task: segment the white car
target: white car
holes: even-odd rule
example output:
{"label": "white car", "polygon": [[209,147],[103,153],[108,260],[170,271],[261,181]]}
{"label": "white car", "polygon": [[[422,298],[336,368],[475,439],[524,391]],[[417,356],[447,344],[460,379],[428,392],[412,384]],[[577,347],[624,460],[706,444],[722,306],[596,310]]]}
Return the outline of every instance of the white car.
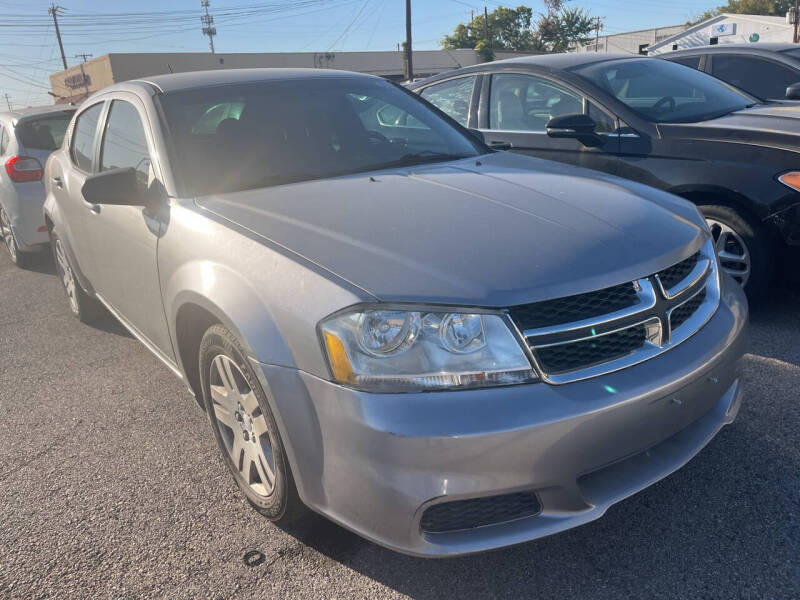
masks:
{"label": "white car", "polygon": [[32,253],[49,244],[49,234],[44,220],[43,209],[45,190],[42,179],[45,164],[51,152],[60,147],[66,130],[75,108],[64,105],[21,109],[17,111],[0,112],[0,159],[5,167],[0,170],[0,234],[15,264],[23,268]]}

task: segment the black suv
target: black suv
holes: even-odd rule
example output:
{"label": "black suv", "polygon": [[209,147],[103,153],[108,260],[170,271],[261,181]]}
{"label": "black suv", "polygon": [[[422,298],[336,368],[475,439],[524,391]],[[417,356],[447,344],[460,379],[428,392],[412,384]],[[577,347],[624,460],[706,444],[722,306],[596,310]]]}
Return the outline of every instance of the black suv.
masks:
{"label": "black suv", "polygon": [[534,56],[488,63],[444,73],[408,86],[467,128],[475,129],[489,144],[538,157],[575,164],[631,179],[689,199],[701,208],[714,234],[723,269],[742,284],[751,298],[768,291],[777,273],[799,274],[797,256],[800,252],[800,106],[763,102],[704,73],[666,60],[628,55],[579,53]]}

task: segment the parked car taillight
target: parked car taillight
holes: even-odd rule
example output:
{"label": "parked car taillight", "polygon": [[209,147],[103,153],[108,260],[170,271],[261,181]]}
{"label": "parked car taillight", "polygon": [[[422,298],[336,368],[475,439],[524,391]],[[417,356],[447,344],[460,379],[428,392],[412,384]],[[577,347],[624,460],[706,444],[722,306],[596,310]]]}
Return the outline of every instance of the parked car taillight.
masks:
{"label": "parked car taillight", "polygon": [[38,181],[42,179],[43,173],[43,168],[40,162],[36,158],[24,156],[11,156],[5,163],[6,170],[11,180],[17,183],[25,182]]}

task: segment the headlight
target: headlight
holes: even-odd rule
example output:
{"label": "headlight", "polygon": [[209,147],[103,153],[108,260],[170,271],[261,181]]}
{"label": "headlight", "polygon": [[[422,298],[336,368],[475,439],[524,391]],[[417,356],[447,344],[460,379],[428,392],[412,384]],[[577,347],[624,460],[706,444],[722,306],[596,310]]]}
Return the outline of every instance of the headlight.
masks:
{"label": "headlight", "polygon": [[360,310],[336,315],[320,323],[321,335],[335,381],[360,389],[378,392],[398,392],[458,388],[470,388],[533,382],[537,378],[521,345],[503,315],[377,308]]}

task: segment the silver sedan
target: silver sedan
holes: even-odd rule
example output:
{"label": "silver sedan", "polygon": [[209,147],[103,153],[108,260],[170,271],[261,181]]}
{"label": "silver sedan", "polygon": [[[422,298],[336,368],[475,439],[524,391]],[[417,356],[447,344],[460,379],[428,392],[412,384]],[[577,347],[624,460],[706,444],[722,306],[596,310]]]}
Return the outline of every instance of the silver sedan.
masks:
{"label": "silver sedan", "polygon": [[555,533],[598,518],[612,505],[680,468],[737,414],[740,402],[739,361],[744,351],[747,306],[740,287],[721,272],[707,225],[692,203],[645,186],[562,164],[499,152],[415,95],[379,78],[328,70],[223,70],[169,75],[115,85],[88,98],[69,126],[67,143],[47,161],[45,212],[58,268],[73,313],[87,322],[104,306],[186,384],[204,408],[233,479],[253,507],[271,520],[288,522],[310,508],[384,546],[419,556],[455,555],[500,547]]}

